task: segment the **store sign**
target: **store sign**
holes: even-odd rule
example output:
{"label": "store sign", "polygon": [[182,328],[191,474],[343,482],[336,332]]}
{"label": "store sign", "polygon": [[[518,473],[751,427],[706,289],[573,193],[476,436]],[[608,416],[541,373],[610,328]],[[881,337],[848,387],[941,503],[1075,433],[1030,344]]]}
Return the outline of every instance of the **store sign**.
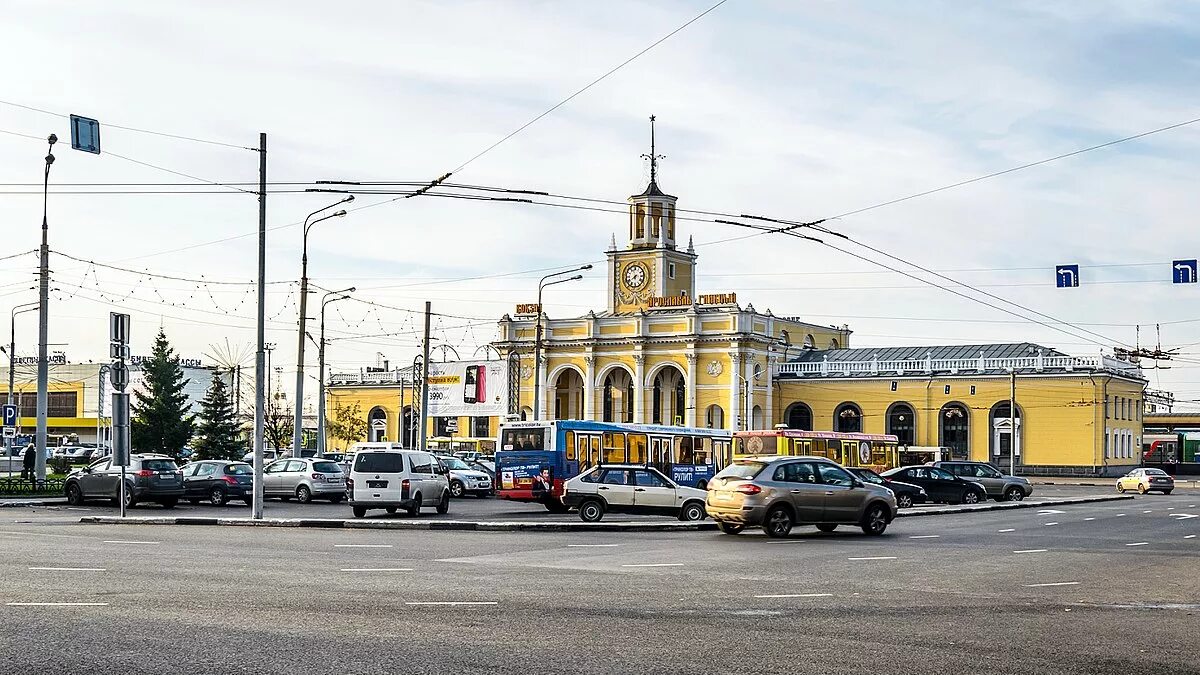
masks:
{"label": "store sign", "polygon": [[[179,358],[178,361],[180,366],[186,368],[200,368],[202,364],[200,359],[188,358]],[[150,361],[152,357],[134,355],[129,358],[131,366],[141,366]]]}
{"label": "store sign", "polygon": [[652,296],[649,300],[649,308],[666,307],[684,307],[692,305],[691,300],[685,293],[678,296]]}
{"label": "store sign", "polygon": [[505,361],[465,361],[441,363],[433,362],[429,364],[427,379],[429,395],[429,415],[436,417],[481,416],[499,416],[507,413],[508,391],[508,369]]}
{"label": "store sign", "polygon": [[[653,296],[649,298],[648,307],[653,308],[685,307],[690,305],[694,302],[685,292],[677,296]],[[699,296],[695,304],[702,305],[733,305],[737,303],[736,293],[720,293],[716,294],[704,294]]]}
{"label": "store sign", "polygon": [[[68,362],[64,352],[55,352],[47,357],[47,363],[54,365],[64,365]],[[13,361],[17,365],[36,365],[38,362],[38,357],[34,356],[28,356],[24,357],[18,357]]]}
{"label": "store sign", "polygon": [[699,304],[704,305],[733,305],[737,303],[737,298],[736,293],[730,293],[708,294],[699,296]]}
{"label": "store sign", "polygon": [[537,303],[522,303],[516,305],[516,315],[530,315],[537,316],[540,312],[540,305]]}

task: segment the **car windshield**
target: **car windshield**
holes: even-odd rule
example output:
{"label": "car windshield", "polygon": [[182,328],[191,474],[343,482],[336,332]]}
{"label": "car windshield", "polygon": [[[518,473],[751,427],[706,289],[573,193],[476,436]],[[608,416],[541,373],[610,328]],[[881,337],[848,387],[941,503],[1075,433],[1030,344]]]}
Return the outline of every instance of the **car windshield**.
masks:
{"label": "car windshield", "polygon": [[142,461],[142,469],[152,471],[176,471],[177,467],[173,461],[168,459],[147,459]]}
{"label": "car windshield", "polygon": [[1162,476],[1169,475],[1165,471],[1158,469],[1146,469],[1145,472],[1147,475],[1151,475]]}
{"label": "car windshield", "polygon": [[224,472],[227,475],[249,475],[253,473],[253,467],[246,463],[229,464],[225,467]]}
{"label": "car windshield", "polygon": [[871,471],[863,470],[853,472],[859,479],[869,483],[882,484],[885,482],[879,475]]}
{"label": "car windshield", "polygon": [[313,469],[318,472],[327,473],[342,473],[340,466],[336,463],[332,461],[319,461],[313,463]]}
{"label": "car windshield", "polygon": [[399,473],[403,471],[403,459],[401,454],[397,453],[375,452],[360,452],[355,457],[354,470],[359,472],[390,473]]}
{"label": "car windshield", "polygon": [[766,465],[765,463],[748,461],[738,461],[719,472],[715,478],[738,479],[752,479],[762,471]]}
{"label": "car windshield", "polygon": [[455,457],[442,457],[442,461],[449,470],[471,470],[471,467],[462,460]]}

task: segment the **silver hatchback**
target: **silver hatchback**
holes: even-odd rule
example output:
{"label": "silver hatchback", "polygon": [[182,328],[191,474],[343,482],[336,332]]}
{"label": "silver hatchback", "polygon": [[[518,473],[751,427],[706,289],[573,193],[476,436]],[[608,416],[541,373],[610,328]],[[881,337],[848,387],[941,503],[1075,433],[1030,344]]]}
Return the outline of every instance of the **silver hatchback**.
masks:
{"label": "silver hatchback", "polygon": [[838,464],[825,458],[810,456],[775,456],[739,458],[717,474],[708,485],[706,510],[725,534],[738,534],[747,526],[761,526],[767,535],[773,537],[786,537],[794,526],[813,524],[821,531],[831,532],[841,525],[859,526],[867,535],[882,535],[897,513],[895,494],[884,486],[861,482]]}
{"label": "silver hatchback", "polygon": [[298,459],[280,459],[267,466],[264,470],[264,497],[277,497],[285,500],[295,497],[300,503],[308,503],[315,499],[326,499],[335,504],[340,503],[345,497],[345,476],[340,465],[334,461],[318,458],[302,458]]}

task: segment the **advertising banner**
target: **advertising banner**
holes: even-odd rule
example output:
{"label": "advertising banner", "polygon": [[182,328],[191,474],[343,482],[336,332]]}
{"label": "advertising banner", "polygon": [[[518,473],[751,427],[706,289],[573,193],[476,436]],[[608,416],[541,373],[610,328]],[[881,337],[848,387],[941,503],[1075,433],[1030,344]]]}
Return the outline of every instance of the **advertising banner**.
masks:
{"label": "advertising banner", "polygon": [[497,360],[482,361],[430,362],[428,371],[429,403],[429,415],[434,417],[481,416],[502,416],[507,413],[508,391],[508,368],[506,362]]}

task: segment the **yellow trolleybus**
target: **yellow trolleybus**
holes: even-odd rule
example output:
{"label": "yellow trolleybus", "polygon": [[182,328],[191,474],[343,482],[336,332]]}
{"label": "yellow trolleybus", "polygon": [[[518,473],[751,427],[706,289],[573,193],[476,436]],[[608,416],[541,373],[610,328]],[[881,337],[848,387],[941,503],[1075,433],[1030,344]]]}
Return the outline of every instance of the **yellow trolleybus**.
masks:
{"label": "yellow trolleybus", "polygon": [[899,466],[898,438],[894,435],[795,430],[790,429],[735,431],[735,457],[762,455],[808,455],[826,457],[845,466],[870,468],[876,471],[882,471]]}

